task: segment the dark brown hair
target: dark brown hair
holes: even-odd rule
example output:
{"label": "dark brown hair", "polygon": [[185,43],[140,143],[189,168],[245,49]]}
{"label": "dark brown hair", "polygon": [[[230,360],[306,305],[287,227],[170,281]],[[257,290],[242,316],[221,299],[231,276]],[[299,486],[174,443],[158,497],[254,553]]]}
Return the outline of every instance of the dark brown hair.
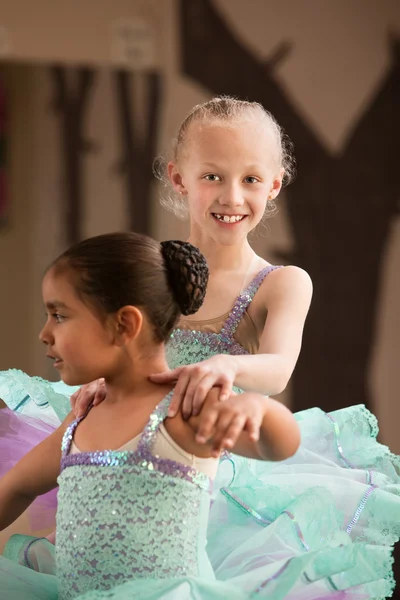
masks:
{"label": "dark brown hair", "polygon": [[104,314],[112,314],[124,306],[131,305],[142,309],[153,326],[156,340],[166,342],[181,313],[187,315],[197,312],[204,299],[208,278],[208,267],[205,259],[198,249],[188,243],[179,241],[170,241],[159,243],[149,237],[133,233],[115,233],[92,237],[73,246],[56,259],[49,268],[59,271],[65,269],[72,271],[77,293],[92,304]]}

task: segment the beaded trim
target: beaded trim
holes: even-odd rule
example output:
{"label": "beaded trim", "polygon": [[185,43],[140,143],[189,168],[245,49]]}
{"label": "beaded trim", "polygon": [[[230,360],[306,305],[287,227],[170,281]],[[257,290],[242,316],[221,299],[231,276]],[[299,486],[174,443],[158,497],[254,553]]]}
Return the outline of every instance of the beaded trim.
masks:
{"label": "beaded trim", "polygon": [[169,343],[172,347],[176,343],[181,343],[185,345],[193,345],[200,344],[209,347],[211,351],[217,354],[221,354],[240,355],[249,354],[247,350],[232,338],[228,338],[219,333],[208,332],[196,330],[183,329],[177,328],[171,333]]}
{"label": "beaded trim", "polygon": [[223,337],[231,339],[235,332],[244,313],[247,309],[254,297],[260,286],[269,273],[273,272],[275,270],[282,268],[282,265],[275,266],[271,265],[261,270],[252,281],[249,285],[237,298],[234,305],[221,330],[220,335]]}
{"label": "beaded trim", "polygon": [[240,322],[245,312],[249,306],[260,286],[269,273],[275,270],[282,268],[282,266],[274,266],[270,265],[259,272],[249,285],[237,298],[231,311],[230,312],[219,333],[177,328],[172,331],[170,338],[170,344],[178,343],[208,346],[210,350],[218,354],[242,355],[250,353],[240,344],[233,337]]}
{"label": "beaded trim", "polygon": [[226,497],[230,500],[245,513],[250,516],[259,524],[263,526],[271,525],[272,521],[266,519],[256,511],[249,505],[245,503],[237,496],[227,488],[221,488],[220,492]]}
{"label": "beaded trim", "polygon": [[166,459],[154,456],[150,453],[139,453],[136,451],[101,451],[97,452],[71,454],[63,457],[61,461],[61,472],[67,468],[77,466],[110,467],[129,467],[130,471],[139,474],[145,469],[152,475],[157,476],[168,476],[174,478],[185,480],[208,492],[211,492],[211,480],[206,474],[198,471],[193,467],[176,462],[170,459]]}
{"label": "beaded trim", "polygon": [[188,465],[182,464],[173,460],[159,457],[152,454],[152,450],[157,432],[166,415],[173,393],[173,389],[156,407],[151,414],[139,440],[137,451],[130,451],[106,450],[94,452],[84,452],[73,454],[69,454],[75,431],[84,416],[77,419],[67,428],[62,441],[62,448],[61,471],[69,467],[78,466],[123,467],[129,466],[133,471],[141,472],[145,469],[151,473],[186,480],[196,485],[207,492],[211,492],[211,479],[205,474]]}
{"label": "beaded trim", "polygon": [[[367,483],[369,484],[369,487],[363,496],[358,506],[348,524],[345,531],[350,534],[354,526],[358,521],[364,508],[365,508],[367,502],[374,490],[379,487],[372,482],[373,475],[373,471],[369,469],[365,469]],[[332,425],[334,433],[336,446],[339,456],[345,466],[351,469],[357,469],[357,466],[349,461],[344,454],[343,449],[340,443],[340,429],[338,424],[331,414],[325,413],[327,418],[329,419]]]}
{"label": "beaded trim", "polygon": [[306,551],[310,550],[309,546],[306,542],[303,534],[299,524],[294,515],[294,514],[287,510],[283,510],[283,514],[287,514],[294,524],[298,538],[299,538],[301,543]]}

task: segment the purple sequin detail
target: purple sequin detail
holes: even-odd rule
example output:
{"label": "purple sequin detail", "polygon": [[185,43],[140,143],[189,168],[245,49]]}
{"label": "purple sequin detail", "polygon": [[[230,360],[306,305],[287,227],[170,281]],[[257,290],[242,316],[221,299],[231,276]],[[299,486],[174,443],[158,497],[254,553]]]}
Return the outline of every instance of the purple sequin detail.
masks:
{"label": "purple sequin detail", "polygon": [[309,551],[310,549],[308,545],[305,540],[304,536],[300,527],[294,515],[289,511],[284,509],[283,513],[287,515],[291,519],[294,524],[296,531],[297,534],[301,542],[301,543],[306,551]]}
{"label": "purple sequin detail", "polygon": [[346,529],[346,533],[350,534],[352,529],[359,519],[362,512],[365,506],[367,501],[373,492],[379,486],[372,484],[367,490],[364,495],[360,503],[348,525]]}
{"label": "purple sequin detail", "polygon": [[150,474],[173,477],[186,480],[204,490],[210,492],[211,490],[211,481],[209,477],[203,473],[190,466],[179,463],[172,460],[156,457],[149,453],[138,453],[135,451],[98,451],[100,452],[80,453],[68,455],[62,458],[61,465],[61,471],[69,467],[78,466],[119,467],[129,467],[131,472],[137,471],[143,473],[143,469],[147,469]]}
{"label": "purple sequin detail", "polygon": [[205,474],[188,465],[153,455],[152,450],[157,432],[166,415],[172,396],[172,390],[160,403],[151,414],[140,438],[137,449],[133,451],[106,450],[91,452],[82,452],[74,454],[69,454],[75,430],[83,417],[77,418],[67,429],[62,440],[62,448],[61,471],[68,467],[77,466],[130,467],[132,471],[136,469],[141,472],[145,469],[151,474],[173,477],[186,480],[204,490],[210,492],[212,487],[210,478]]}
{"label": "purple sequin detail", "polygon": [[209,347],[211,351],[217,354],[244,355],[249,354],[247,350],[240,345],[237,341],[231,338],[228,338],[219,333],[181,329],[178,328],[173,331],[170,338],[169,344],[173,345],[174,343],[191,344],[200,344]]}
{"label": "purple sequin detail", "polygon": [[219,333],[176,328],[172,333],[169,344],[177,344],[181,343],[186,345],[193,344],[200,344],[208,347],[213,352],[217,354],[243,355],[248,354],[247,350],[233,338],[239,323],[254,297],[260,286],[268,274],[277,269],[282,268],[282,266],[269,266],[260,271],[250,284],[238,297]]}
{"label": "purple sequin detail", "polygon": [[225,487],[220,490],[222,494],[230,500],[244,512],[250,516],[258,523],[264,526],[270,525],[272,521],[266,519],[256,511],[249,505],[244,502],[237,496],[227,488]]}
{"label": "purple sequin detail", "polygon": [[262,270],[260,272],[253,280],[250,284],[238,297],[231,312],[230,313],[221,330],[220,335],[227,338],[232,338],[244,313],[247,309],[253,299],[261,284],[269,273],[283,267],[281,266],[274,266],[270,265]]}
{"label": "purple sequin detail", "polygon": [[262,582],[254,591],[252,594],[253,595],[260,593],[266,586],[268,584],[272,581],[276,580],[287,568],[291,562],[292,562],[293,558],[291,558],[281,567],[280,567],[276,573],[267,579]]}

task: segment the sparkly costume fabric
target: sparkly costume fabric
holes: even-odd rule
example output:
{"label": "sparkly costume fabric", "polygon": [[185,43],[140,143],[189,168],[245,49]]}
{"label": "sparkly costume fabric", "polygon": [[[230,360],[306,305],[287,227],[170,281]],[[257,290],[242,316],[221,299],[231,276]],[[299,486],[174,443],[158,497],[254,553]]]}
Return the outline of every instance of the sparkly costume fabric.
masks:
{"label": "sparkly costume fabric", "polygon": [[[393,545],[400,535],[400,459],[376,441],[378,429],[375,417],[362,406],[352,406],[327,414],[316,408],[296,414],[301,431],[301,447],[292,458],[278,463],[250,460],[227,454],[223,455],[214,486],[207,527],[206,560],[202,548],[187,553],[186,575],[176,565],[174,543],[170,547],[171,523],[167,520],[178,517],[178,537],[186,535],[186,543],[193,548],[195,531],[203,544],[201,521],[207,518],[207,509],[202,506],[190,515],[181,509],[182,489],[195,497],[207,498],[207,492],[199,481],[188,479],[181,468],[166,473],[151,460],[152,468],[140,472],[149,484],[155,475],[173,481],[179,491],[176,501],[163,489],[165,503],[174,502],[173,511],[159,510],[166,529],[151,526],[149,535],[139,517],[139,529],[146,538],[141,565],[156,564],[152,576],[136,571],[137,557],[123,569],[125,558],[115,557],[122,545],[119,539],[111,536],[127,525],[123,522],[148,510],[135,485],[138,463],[130,464],[108,465],[116,457],[102,453],[92,458],[95,477],[102,480],[102,473],[127,470],[126,488],[123,477],[113,480],[117,488],[105,486],[100,503],[86,477],[77,477],[74,484],[84,486],[90,501],[81,503],[72,500],[71,519],[78,527],[70,528],[66,517],[62,525],[63,543],[72,566],[74,553],[79,553],[78,537],[66,542],[68,537],[84,530],[84,518],[93,519],[90,539],[76,564],[80,569],[86,555],[93,561],[108,560],[109,568],[99,565],[99,581],[107,580],[110,588],[98,587],[77,595],[80,599],[157,600],[205,600],[263,598],[302,600],[332,599],[382,599],[390,596],[393,587],[391,554]],[[6,559],[0,560],[0,586],[2,598],[55,600],[54,584],[57,580],[53,548],[47,541],[14,536],[6,547]],[[177,329],[167,347],[168,361],[171,367],[197,362],[218,354],[247,354],[235,339],[236,328],[265,277],[277,267],[266,267],[239,297],[220,333]],[[89,467],[83,454],[74,464],[64,463],[60,480],[69,491],[60,508],[79,492],[73,488],[74,470],[84,473]],[[5,432],[5,441],[16,436],[23,440],[28,427],[15,412],[6,411],[12,423]],[[89,509],[96,510],[100,524],[96,530],[94,517],[88,516]],[[168,562],[167,573],[159,572],[161,556]],[[188,533],[182,526],[183,514],[190,522]],[[195,574],[194,555],[202,568]],[[119,526],[115,528],[116,516],[120,506]],[[93,578],[97,577],[97,564],[93,562]],[[108,546],[104,537],[110,522]],[[169,553],[161,550],[165,542]],[[9,375],[2,374],[4,385]],[[37,407],[37,417],[44,413]],[[0,441],[2,423],[0,410]]]}
{"label": "sparkly costume fabric", "polygon": [[[199,576],[202,572],[202,564],[207,564],[205,530],[208,516],[210,481],[205,475],[174,461],[155,457],[151,452],[155,434],[165,416],[170,399],[169,395],[151,416],[136,451],[108,451],[68,455],[74,431],[79,421],[70,426],[64,437],[63,446],[62,471],[59,477],[59,509],[57,515],[57,541],[56,560],[60,600],[69,600],[89,590],[108,590],[131,579],[144,578],[163,578],[183,576]],[[201,548],[203,556],[198,555]],[[210,566],[206,572],[212,572]]]}

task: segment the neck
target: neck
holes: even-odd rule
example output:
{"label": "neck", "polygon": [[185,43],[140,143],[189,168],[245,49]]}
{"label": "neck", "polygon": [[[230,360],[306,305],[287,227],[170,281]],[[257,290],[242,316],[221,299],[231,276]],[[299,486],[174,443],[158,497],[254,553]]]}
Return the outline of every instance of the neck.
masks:
{"label": "neck", "polygon": [[250,262],[256,255],[246,238],[234,245],[225,246],[217,242],[201,232],[195,233],[192,231],[187,241],[200,249],[206,259],[211,272],[219,270],[228,271],[239,271],[248,266]]}
{"label": "neck", "polygon": [[107,402],[114,403],[124,401],[124,400],[131,401],[133,397],[143,397],[155,395],[163,392],[167,393],[173,385],[163,386],[151,382],[149,378],[151,375],[168,371],[169,369],[165,356],[164,346],[162,346],[150,354],[144,354],[140,357],[132,360],[130,356],[126,356],[126,361],[113,376],[105,379],[107,392]]}

